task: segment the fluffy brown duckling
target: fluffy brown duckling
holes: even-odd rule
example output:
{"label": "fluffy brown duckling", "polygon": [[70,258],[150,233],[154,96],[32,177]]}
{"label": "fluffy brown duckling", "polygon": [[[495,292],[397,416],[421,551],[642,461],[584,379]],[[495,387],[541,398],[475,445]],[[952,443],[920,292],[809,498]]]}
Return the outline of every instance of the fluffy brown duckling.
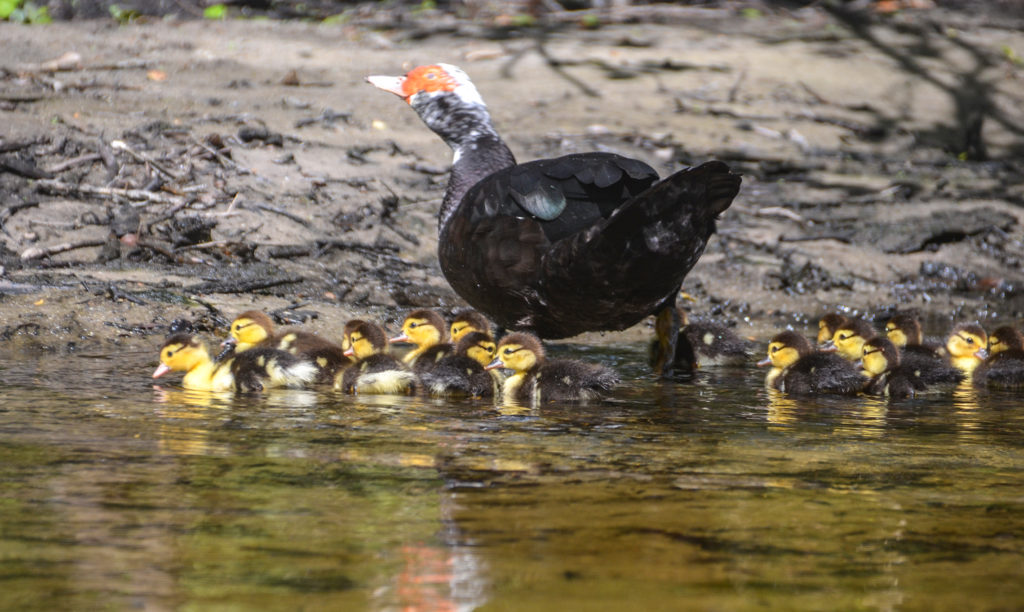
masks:
{"label": "fluffy brown duckling", "polygon": [[346,356],[353,357],[356,361],[336,375],[334,385],[335,389],[354,394],[412,394],[416,392],[419,382],[417,375],[404,364],[388,354],[389,344],[387,336],[383,328],[373,323],[360,320],[346,326],[347,333],[343,340]]}
{"label": "fluffy brown duckling", "polygon": [[837,329],[848,321],[848,317],[844,315],[836,313],[827,313],[821,317],[818,323],[818,332],[816,340],[817,345],[822,346],[832,339]]}
{"label": "fluffy brown duckling", "polygon": [[450,325],[450,337],[452,343],[458,343],[464,335],[473,332],[481,332],[491,336],[491,322],[481,313],[472,309],[464,309],[455,314]]}
{"label": "fluffy brown duckling", "polygon": [[407,342],[415,345],[414,349],[410,351],[403,357],[402,361],[418,373],[430,370],[444,357],[454,353],[454,346],[448,342],[448,328],[440,314],[427,308],[410,312],[403,321],[401,334],[390,339],[391,343]]}
{"label": "fluffy brown duckling", "polygon": [[988,337],[987,348],[977,352],[976,356],[984,360],[973,372],[973,383],[977,386],[984,386],[1000,389],[1024,389],[1024,334],[1010,326],[1002,326],[993,331]]}
{"label": "fluffy brown duckling", "polygon": [[535,335],[519,332],[504,337],[498,345],[496,358],[488,365],[486,369],[504,368],[512,370],[513,374],[505,380],[502,390],[502,398],[505,403],[516,403],[534,405],[548,401],[584,401],[598,398],[618,384],[619,379],[616,373],[606,366],[565,359],[548,360],[539,339]]}
{"label": "fluffy brown duckling", "polygon": [[909,367],[913,367],[938,378],[929,382],[928,384],[947,382],[953,382],[949,379],[952,375],[959,380],[962,376],[956,377],[959,371],[952,367],[949,361],[949,357],[944,347],[925,343],[919,319],[915,314],[908,312],[901,312],[893,315],[885,324],[885,334],[901,353],[901,362]]}
{"label": "fluffy brown duckling", "polygon": [[[690,319],[687,312],[680,308],[678,311],[681,325],[676,344],[673,368],[689,371],[704,367],[744,365],[751,357],[751,343],[739,337],[729,326],[711,321],[702,320],[694,321]],[[652,366],[659,363],[661,345],[656,338],[649,346],[649,360]],[[663,325],[666,319],[659,317],[656,321],[656,326]],[[656,336],[661,337],[663,331],[659,330]]]}
{"label": "fluffy brown duckling", "polygon": [[230,331],[235,353],[241,353],[255,347],[279,349],[312,362],[318,370],[317,382],[331,382],[338,371],[352,362],[344,356],[344,350],[341,346],[311,332],[295,329],[276,330],[272,319],[263,312],[251,310],[242,313],[231,322]]}
{"label": "fluffy brown duckling", "polygon": [[278,349],[260,347],[234,354],[217,362],[212,359],[204,343],[191,334],[179,333],[167,338],[160,350],[161,363],[152,376],[158,378],[172,371],[184,371],[183,386],[188,389],[212,391],[260,391],[265,388],[280,387],[303,387],[312,382],[318,373],[316,367],[310,362]]}
{"label": "fluffy brown duckling", "polygon": [[497,369],[488,371],[484,369],[493,359],[496,352],[496,343],[488,333],[475,331],[463,334],[456,345],[454,354],[443,358],[430,370],[420,374],[425,391],[435,396],[493,397],[499,392],[505,379]]}
{"label": "fluffy brown duckling", "polygon": [[847,318],[845,322],[837,326],[832,338],[821,347],[823,351],[834,351],[852,363],[859,361],[861,357],[863,344],[868,340],[873,339],[877,334],[871,324],[859,318]]}
{"label": "fluffy brown duckling", "polygon": [[808,339],[795,331],[784,331],[773,337],[770,341],[766,358],[756,364],[760,367],[772,365],[765,379],[766,386],[786,393],[798,395],[833,394],[855,394],[863,388],[867,380],[854,366],[851,362],[833,352],[816,351]]}
{"label": "fluffy brown duckling", "polygon": [[862,373],[871,379],[864,390],[868,394],[889,396],[892,400],[912,397],[931,390],[933,385],[944,383],[958,383],[964,375],[954,368],[940,362],[938,366],[939,372],[922,369],[919,364],[907,364],[902,361],[902,354],[893,342],[886,337],[880,336],[866,342],[863,347],[862,366]]}
{"label": "fluffy brown duckling", "polygon": [[955,326],[947,338],[946,343],[946,349],[950,355],[952,365],[961,370],[964,374],[969,375],[982,363],[983,359],[977,355],[979,350],[987,347],[988,336],[983,328],[975,323],[962,323]]}

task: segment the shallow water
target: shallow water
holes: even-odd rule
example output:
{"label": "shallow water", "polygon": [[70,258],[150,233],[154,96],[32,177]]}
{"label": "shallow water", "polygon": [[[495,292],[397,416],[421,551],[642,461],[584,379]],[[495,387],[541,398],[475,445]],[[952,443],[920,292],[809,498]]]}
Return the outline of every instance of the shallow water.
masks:
{"label": "shallow water", "polygon": [[446,610],[686,609],[949,610],[1021,609],[1024,602],[1024,409],[1012,393],[978,395],[971,391],[892,404],[867,398],[798,401],[767,395],[757,369],[703,371],[693,379],[664,384],[645,378],[642,346],[570,347],[560,351],[613,362],[629,381],[606,402],[530,409],[404,398],[366,399],[303,391],[280,391],[252,397],[219,396],[151,385],[154,353],[0,358],[0,606],[4,609],[309,609]]}

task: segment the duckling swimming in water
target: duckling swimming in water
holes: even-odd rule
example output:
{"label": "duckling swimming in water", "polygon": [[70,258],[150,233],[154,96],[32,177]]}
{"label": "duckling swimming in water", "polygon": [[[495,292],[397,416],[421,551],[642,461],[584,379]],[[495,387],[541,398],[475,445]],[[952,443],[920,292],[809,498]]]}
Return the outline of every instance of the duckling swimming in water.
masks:
{"label": "duckling swimming in water", "polygon": [[418,376],[405,365],[387,353],[389,345],[386,333],[378,324],[359,320],[346,325],[347,332],[342,344],[348,347],[345,351],[346,356],[355,358],[356,362],[342,370],[335,378],[334,388],[348,393],[363,394],[414,394],[419,384]]}
{"label": "duckling swimming in water", "polygon": [[858,318],[847,318],[845,322],[839,325],[836,329],[831,340],[825,343],[821,350],[828,351],[836,351],[842,357],[853,363],[861,359],[863,345],[866,341],[875,338],[877,334],[874,329],[868,322]]}
{"label": "duckling swimming in water", "polygon": [[901,399],[914,396],[928,390],[929,386],[921,371],[902,363],[899,350],[892,341],[885,337],[877,337],[864,343],[861,363],[863,368],[862,373],[870,379],[864,390],[867,394],[888,396],[892,399]]}
{"label": "duckling swimming in water", "polygon": [[598,398],[618,384],[619,379],[616,373],[606,366],[565,359],[548,360],[539,339],[531,334],[520,332],[505,336],[498,345],[496,358],[487,365],[485,369],[504,368],[513,370],[513,374],[505,380],[502,391],[503,402],[534,405],[547,401],[584,401]]}
{"label": "duckling swimming in water", "polygon": [[472,309],[464,309],[456,314],[451,323],[450,328],[451,343],[458,343],[464,335],[473,332],[480,332],[491,335],[491,324],[484,315],[477,311]]}
{"label": "duckling swimming in water", "polygon": [[924,344],[921,326],[917,316],[909,312],[901,312],[893,315],[885,324],[885,335],[899,351],[900,367],[909,372],[916,372],[922,383],[927,386],[940,385],[955,385],[965,377],[958,368],[953,367],[944,348]]}
{"label": "duckling swimming in water", "polygon": [[769,344],[767,358],[757,363],[759,367],[771,365],[765,381],[766,386],[787,393],[801,395],[826,394],[856,394],[868,381],[849,361],[832,352],[823,352],[815,350],[808,339],[795,331],[784,331],[773,337]]}
{"label": "duckling swimming in water", "polygon": [[[711,321],[691,321],[686,311],[678,307],[680,328],[676,345],[673,367],[689,372],[702,367],[743,365],[749,360],[751,352],[751,343],[739,337],[729,326]],[[656,338],[649,345],[649,361],[653,367],[659,362],[661,344]],[[659,316],[655,323],[656,327],[664,325],[668,319]],[[658,330],[655,335],[659,338],[668,330]]]}
{"label": "duckling swimming in water", "polygon": [[946,348],[951,357],[952,365],[959,369],[966,375],[971,375],[983,359],[976,354],[981,349],[987,347],[987,334],[981,326],[975,323],[962,323],[955,326],[946,341]]}
{"label": "duckling swimming in water", "polygon": [[817,345],[822,346],[832,339],[837,329],[842,325],[848,322],[849,318],[844,315],[836,313],[827,313],[821,317],[818,323],[818,332],[816,341]]}
{"label": "duckling swimming in water", "polygon": [[179,333],[168,337],[160,351],[161,364],[153,374],[152,378],[158,378],[172,371],[184,371],[183,386],[189,389],[213,391],[260,391],[265,388],[280,387],[302,387],[312,382],[317,374],[317,368],[311,363],[281,350],[270,348],[255,348],[215,362],[211,357],[204,343],[191,334]]}
{"label": "duckling swimming in water", "polygon": [[[230,325],[230,336],[234,341],[234,352],[241,353],[255,347],[279,349],[312,362],[318,370],[317,382],[331,382],[338,371],[352,362],[344,356],[344,351],[342,347],[313,333],[295,329],[287,329],[277,332],[271,318],[263,312],[252,310],[241,313]],[[225,345],[229,345],[231,341],[225,341]]]}
{"label": "duckling swimming in water", "polygon": [[443,358],[431,370],[420,373],[424,388],[433,396],[448,396],[459,395],[473,397],[493,397],[501,388],[504,378],[498,369],[488,371],[484,369],[494,358],[496,351],[496,343],[488,333],[475,331],[461,334],[461,338],[456,345],[454,354]]}
{"label": "duckling swimming in water", "polygon": [[427,309],[421,309],[409,313],[403,321],[401,334],[390,339],[390,343],[407,342],[415,344],[415,348],[404,356],[402,361],[418,373],[432,369],[441,358],[454,353],[454,346],[448,342],[448,328],[445,324],[443,318],[435,311]]}
{"label": "duckling swimming in water", "polygon": [[988,338],[987,348],[977,352],[976,356],[985,360],[973,371],[973,385],[1001,389],[1024,389],[1024,334],[1010,326],[1002,326],[993,331]]}

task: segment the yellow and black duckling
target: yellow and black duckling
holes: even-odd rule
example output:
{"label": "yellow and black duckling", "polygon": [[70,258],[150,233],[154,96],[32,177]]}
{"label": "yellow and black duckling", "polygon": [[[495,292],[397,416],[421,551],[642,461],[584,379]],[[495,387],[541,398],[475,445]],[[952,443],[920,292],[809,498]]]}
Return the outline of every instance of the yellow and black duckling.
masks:
{"label": "yellow and black duckling", "polygon": [[[728,366],[743,365],[751,358],[751,343],[741,338],[727,325],[705,320],[691,321],[686,311],[680,308],[678,312],[681,325],[676,343],[673,367],[688,371],[711,366]],[[652,365],[658,364],[662,347],[657,338],[650,343],[649,360]],[[655,325],[662,326],[668,321],[665,317],[657,317]],[[656,336],[662,337],[661,329]]]}
{"label": "yellow and black duckling", "polygon": [[826,342],[821,349],[825,351],[836,351],[842,357],[853,363],[859,361],[862,355],[863,343],[877,336],[875,330],[867,321],[857,318],[848,317],[842,324],[838,325],[831,340]]}
{"label": "yellow and black duckling", "polygon": [[364,321],[357,321],[350,325],[346,325],[347,332],[343,342],[348,347],[345,352],[345,356],[352,357],[357,361],[336,374],[334,385],[335,389],[354,394],[412,394],[416,392],[419,382],[417,375],[404,364],[388,354],[389,343],[386,333],[379,325]]}
{"label": "yellow and black duckling", "polygon": [[975,323],[962,323],[955,326],[946,341],[946,349],[949,353],[952,365],[961,370],[964,374],[969,375],[982,363],[983,359],[976,354],[979,350],[987,347],[988,336],[983,328]]}
{"label": "yellow and black duckling", "polygon": [[532,334],[521,332],[505,336],[498,345],[496,358],[487,365],[486,369],[504,368],[512,370],[513,374],[504,381],[501,399],[506,403],[516,403],[533,405],[547,401],[584,401],[598,398],[618,384],[619,378],[613,370],[602,365],[573,360],[547,360],[540,340]]}
{"label": "yellow and black duckling", "polygon": [[953,367],[944,348],[925,344],[919,319],[909,311],[893,314],[885,324],[885,335],[899,351],[901,368],[911,372],[916,372],[922,383],[929,386],[934,385],[956,384],[965,377],[958,368]]}
{"label": "yellow and black duckling", "polygon": [[407,342],[415,345],[414,349],[410,351],[403,357],[402,361],[418,373],[430,370],[443,358],[454,353],[454,346],[448,342],[448,328],[440,314],[427,308],[410,312],[403,321],[401,335],[389,339],[391,343]]}
{"label": "yellow and black duckling", "polygon": [[263,312],[252,310],[241,313],[230,325],[230,332],[236,354],[255,347],[279,349],[311,361],[318,369],[317,382],[331,382],[338,371],[352,362],[344,354],[344,348],[313,333],[295,329],[275,330],[275,326],[271,318]]}
{"label": "yellow and black duckling", "polygon": [[463,333],[455,348],[455,353],[441,359],[434,368],[420,374],[424,388],[431,395],[442,396],[492,397],[499,393],[504,380],[499,370],[485,370],[485,366],[491,363],[496,353],[496,343],[488,333],[477,331]]}
{"label": "yellow and black duckling", "polygon": [[818,321],[818,332],[816,342],[818,346],[824,345],[832,339],[837,329],[842,325],[848,322],[848,318],[844,315],[836,313],[827,313]]}
{"label": "yellow and black duckling", "polygon": [[973,383],[977,386],[984,386],[1001,389],[1024,389],[1024,336],[1015,328],[1008,326],[1002,326],[993,331],[988,338],[987,349],[978,351],[977,356],[985,360],[975,370],[973,376]]}
{"label": "yellow and black duckling", "polygon": [[816,351],[808,339],[795,331],[784,331],[773,337],[769,344],[767,358],[756,364],[761,367],[771,365],[765,381],[766,386],[786,393],[800,395],[827,394],[855,394],[863,388],[867,380],[855,367],[851,362],[833,352]]}
{"label": "yellow and black duckling", "polygon": [[900,351],[892,341],[885,337],[880,336],[864,343],[861,364],[863,374],[870,379],[863,392],[870,394],[887,396],[892,399],[901,399],[914,396],[928,390],[929,384],[922,375],[922,371],[902,363]]}
{"label": "yellow and black duckling", "polygon": [[265,388],[280,387],[302,387],[312,382],[317,374],[317,369],[311,362],[277,349],[260,347],[232,355],[220,361],[213,361],[204,343],[191,334],[179,333],[168,337],[160,351],[161,364],[153,374],[153,378],[158,378],[171,371],[184,371],[183,386],[189,389],[213,391],[260,391]]}
{"label": "yellow and black duckling", "polygon": [[465,309],[456,313],[451,322],[449,331],[452,343],[458,343],[461,338],[465,335],[472,332],[481,332],[491,336],[492,328],[490,321],[481,313],[472,309]]}

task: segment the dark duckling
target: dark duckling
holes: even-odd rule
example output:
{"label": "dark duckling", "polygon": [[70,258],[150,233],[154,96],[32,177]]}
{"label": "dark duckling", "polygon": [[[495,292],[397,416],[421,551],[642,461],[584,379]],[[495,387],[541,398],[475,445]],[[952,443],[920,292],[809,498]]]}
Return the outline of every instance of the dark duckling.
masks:
{"label": "dark duckling", "polygon": [[989,335],[987,348],[979,351],[975,354],[984,360],[973,372],[973,382],[975,386],[986,386],[990,388],[1018,390],[1024,388],[1024,334],[1010,326],[1001,326]]}
{"label": "dark duckling", "polygon": [[944,347],[924,343],[919,317],[909,312],[901,312],[893,315],[885,324],[885,334],[900,352],[901,365],[921,372],[924,382],[929,385],[942,384],[954,384],[963,379],[963,374],[950,363],[949,355]]}
{"label": "dark duckling", "polygon": [[427,308],[410,312],[403,321],[401,334],[390,339],[391,343],[407,342],[414,344],[415,348],[404,356],[401,361],[418,373],[429,371],[443,358],[454,353],[454,346],[448,342],[448,328],[440,314]]}
{"label": "dark duckling", "polygon": [[[339,345],[313,333],[291,328],[277,331],[271,318],[263,312],[253,310],[240,313],[229,326],[235,353],[241,353],[255,347],[279,349],[312,362],[318,370],[317,383],[331,382],[338,371],[352,362],[344,356],[344,349]],[[227,346],[232,341],[226,341]]]}
{"label": "dark duckling", "polygon": [[[681,326],[675,348],[674,368],[686,371],[692,371],[699,368],[717,366],[735,366],[745,364],[751,357],[751,343],[741,338],[727,325],[705,320],[692,321],[685,310],[678,309]],[[653,365],[659,362],[661,344],[655,340],[650,343],[649,354],[649,362]],[[663,325],[667,319],[660,316],[656,321],[656,325]]]}
{"label": "dark duckling", "polygon": [[491,324],[483,314],[473,309],[465,309],[456,313],[451,322],[449,331],[452,343],[458,343],[464,335],[473,332],[480,332],[491,336]]}
{"label": "dark duckling", "polygon": [[866,341],[878,336],[875,330],[867,321],[857,318],[847,318],[842,324],[838,325],[831,340],[826,342],[822,347],[822,351],[836,351],[841,357],[855,364],[861,358],[863,345]]}
{"label": "dark duckling", "polygon": [[416,392],[420,382],[417,375],[404,364],[387,353],[389,345],[386,333],[379,325],[364,321],[356,321],[351,325],[345,325],[348,332],[342,342],[348,347],[345,352],[346,356],[353,357],[356,361],[336,375],[334,386],[337,390],[355,394],[401,394],[410,395]]}
{"label": "dark duckling", "polygon": [[184,371],[183,386],[188,389],[212,391],[238,391],[243,392],[260,391],[266,388],[281,387],[301,388],[311,383],[317,375],[317,368],[310,362],[283,351],[271,348],[255,348],[239,353],[234,353],[218,361],[212,359],[204,343],[191,334],[179,333],[167,338],[160,350],[161,363],[151,377],[158,378],[172,371]]}
{"label": "dark duckling", "polygon": [[793,331],[784,331],[773,337],[769,344],[767,358],[756,364],[761,367],[771,365],[765,381],[766,386],[788,394],[801,395],[830,394],[855,394],[863,388],[867,380],[854,366],[851,362],[832,352],[816,351],[807,338]]}
{"label": "dark duckling", "polygon": [[818,346],[823,346],[832,339],[837,329],[848,321],[848,317],[844,315],[836,313],[827,313],[821,317],[818,323],[818,332],[816,342]]}
{"label": "dark duckling", "polygon": [[[864,390],[867,394],[887,396],[892,399],[901,399],[915,396],[928,391],[930,386],[926,372],[902,362],[900,351],[889,338],[879,336],[866,342],[863,347],[862,373],[870,379]],[[962,378],[962,374],[955,370],[953,371]],[[942,368],[949,369],[949,367],[940,364]],[[951,382],[959,382],[957,378]]]}
{"label": "dark duckling", "polygon": [[440,360],[434,368],[421,374],[424,389],[431,395],[440,396],[492,397],[499,393],[504,379],[497,369],[488,371],[484,369],[493,359],[496,352],[496,343],[488,333],[475,331],[467,333],[463,333],[455,348],[455,353]]}
{"label": "dark duckling", "polygon": [[617,374],[606,366],[565,359],[548,360],[539,339],[531,334],[520,332],[505,336],[498,345],[496,358],[488,365],[486,369],[502,368],[511,369],[514,373],[505,380],[502,391],[502,398],[505,403],[515,403],[534,405],[549,401],[584,401],[599,398],[620,382]]}

